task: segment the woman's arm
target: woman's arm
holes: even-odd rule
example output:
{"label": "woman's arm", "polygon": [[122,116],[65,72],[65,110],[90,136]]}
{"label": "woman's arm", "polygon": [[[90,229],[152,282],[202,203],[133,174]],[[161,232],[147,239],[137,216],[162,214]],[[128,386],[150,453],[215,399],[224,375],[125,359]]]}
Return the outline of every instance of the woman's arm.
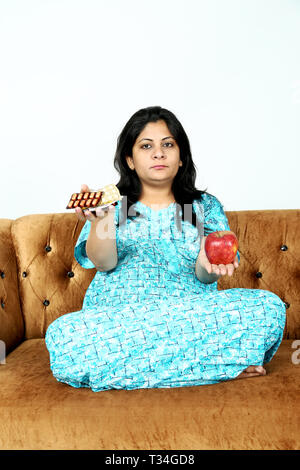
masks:
{"label": "woman's arm", "polygon": [[91,222],[91,229],[86,244],[86,253],[88,257],[99,271],[103,272],[113,269],[117,264],[118,260],[116,242],[116,231],[114,221],[114,210],[107,213],[102,219],[96,219]]}

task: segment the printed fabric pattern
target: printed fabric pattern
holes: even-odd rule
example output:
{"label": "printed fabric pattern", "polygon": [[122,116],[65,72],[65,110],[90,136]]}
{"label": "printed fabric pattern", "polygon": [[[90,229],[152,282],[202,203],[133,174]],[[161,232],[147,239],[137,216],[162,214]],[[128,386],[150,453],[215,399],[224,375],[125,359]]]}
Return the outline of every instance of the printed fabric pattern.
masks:
{"label": "printed fabric pattern", "polygon": [[[239,288],[218,291],[216,282],[208,285],[200,282],[195,273],[195,264],[199,253],[201,236],[219,230],[230,230],[223,206],[216,197],[208,193],[204,193],[201,200],[195,200],[192,205],[197,216],[197,227],[185,219],[178,224],[177,216],[179,204],[174,203],[161,210],[154,210],[138,201],[130,211],[129,216],[122,224],[120,214],[124,198],[115,207],[116,242],[118,257],[117,267],[105,272],[97,271],[86,292],[81,310],[64,314],[51,323],[46,331],[45,340],[49,352],[51,370],[56,380],[74,387],[90,387],[94,392],[112,389],[165,388],[214,384],[236,378],[248,365],[263,365],[271,360],[281,344],[286,318],[285,304],[277,295],[267,290]],[[85,248],[91,225],[87,220],[74,247],[74,258],[83,267],[91,270],[94,266],[87,256]],[[133,219],[130,215],[139,214]]]}

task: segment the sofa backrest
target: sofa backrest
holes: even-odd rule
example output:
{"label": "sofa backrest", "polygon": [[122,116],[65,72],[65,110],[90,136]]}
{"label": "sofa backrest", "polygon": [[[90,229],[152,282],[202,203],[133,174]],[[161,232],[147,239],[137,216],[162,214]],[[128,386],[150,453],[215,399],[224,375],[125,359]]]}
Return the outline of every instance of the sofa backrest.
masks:
{"label": "sofa backrest", "polygon": [[[43,338],[50,323],[60,316],[81,309],[85,293],[97,270],[82,268],[74,258],[74,247],[85,222],[79,222],[75,213],[55,213],[30,215],[13,220],[0,219],[0,273],[4,272],[5,278],[0,277],[0,302],[3,300],[3,308],[0,303],[0,339],[8,342],[8,350],[24,339]],[[240,265],[232,277],[227,276],[221,277],[218,283],[218,290],[234,288],[264,289],[274,292],[287,304],[287,320],[283,339],[300,339],[300,282],[298,261],[300,256],[300,210],[291,210],[270,210],[230,211],[226,212],[231,230],[235,232],[239,241]]]}
{"label": "sofa backrest", "polygon": [[9,219],[0,219],[0,339],[1,343],[0,348],[0,362],[5,361],[5,356],[17,346],[23,340],[24,334],[24,322],[21,307],[19,292],[19,272],[13,240],[11,235],[11,231],[14,221]]}
{"label": "sofa backrest", "polygon": [[64,314],[80,310],[86,290],[96,273],[95,269],[86,270],[79,265],[74,257],[74,246],[85,222],[79,222],[75,213],[56,213],[52,214],[35,214],[22,217],[13,221],[12,230],[12,236],[16,253],[18,269],[19,289],[25,329],[24,335],[25,339],[39,338],[44,337],[48,327],[55,319]]}

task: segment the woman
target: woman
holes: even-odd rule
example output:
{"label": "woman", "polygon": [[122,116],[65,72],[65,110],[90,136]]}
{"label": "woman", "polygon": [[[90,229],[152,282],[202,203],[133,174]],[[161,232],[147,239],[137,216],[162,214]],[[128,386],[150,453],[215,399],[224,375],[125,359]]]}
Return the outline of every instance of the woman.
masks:
{"label": "woman", "polygon": [[[284,302],[270,291],[239,288],[217,291],[217,281],[221,276],[233,274],[239,263],[239,252],[231,265],[214,265],[209,263],[204,250],[204,243],[208,233],[220,230],[230,230],[222,205],[214,195],[195,189],[196,173],[187,136],[181,124],[173,113],[157,106],[139,110],[129,120],[119,136],[114,164],[121,177],[117,186],[123,198],[105,214],[101,210],[97,215],[78,209],[78,217],[85,222],[75,247],[74,255],[79,264],[87,269],[97,267],[97,272],[85,295],[82,310],[61,316],[50,325],[45,337],[50,356],[50,365],[55,379],[75,387],[89,387],[94,391],[114,389],[162,388],[210,384],[232,379],[266,375],[264,365],[272,359],[282,340],[286,314]],[[81,191],[89,191],[84,184]]]}

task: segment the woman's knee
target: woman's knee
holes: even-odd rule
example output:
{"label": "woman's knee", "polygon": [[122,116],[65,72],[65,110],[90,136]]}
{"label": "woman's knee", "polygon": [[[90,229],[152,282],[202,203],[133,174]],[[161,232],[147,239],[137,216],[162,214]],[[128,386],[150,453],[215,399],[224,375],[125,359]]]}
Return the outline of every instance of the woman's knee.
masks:
{"label": "woman's knee", "polygon": [[48,349],[48,350],[51,349],[53,344],[57,343],[57,336],[58,332],[62,331],[61,327],[60,326],[61,321],[60,317],[56,319],[48,326],[48,327],[45,334],[45,342]]}
{"label": "woman's knee", "polygon": [[286,318],[286,305],[278,295],[270,291],[265,290],[264,292],[269,312],[271,313],[273,318],[276,319],[277,325],[280,330],[283,330],[285,326]]}
{"label": "woman's knee", "polygon": [[47,346],[54,341],[56,344],[60,338],[58,337],[62,337],[65,330],[66,329],[67,321],[73,313],[70,313],[62,315],[54,320],[48,327],[45,334],[45,341]]}
{"label": "woman's knee", "polygon": [[265,298],[267,300],[268,304],[272,305],[276,308],[280,310],[285,316],[286,312],[286,306],[284,302],[278,295],[273,292],[265,290],[261,291],[264,292]]}

